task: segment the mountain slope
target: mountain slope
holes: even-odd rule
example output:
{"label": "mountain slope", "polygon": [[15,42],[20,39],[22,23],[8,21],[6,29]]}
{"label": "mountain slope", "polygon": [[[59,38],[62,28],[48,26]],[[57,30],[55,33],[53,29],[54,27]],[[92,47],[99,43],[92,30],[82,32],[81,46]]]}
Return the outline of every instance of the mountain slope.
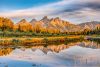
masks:
{"label": "mountain slope", "polygon": [[24,19],[23,19],[16,24],[15,25],[14,27],[19,30],[21,31],[25,31],[23,32],[28,31],[32,31],[32,25]]}
{"label": "mountain slope", "polygon": [[88,22],[79,24],[79,26],[83,28],[84,29],[88,29],[92,30],[95,29],[98,24],[100,24],[100,22],[94,21],[90,22]]}
{"label": "mountain slope", "polygon": [[39,21],[34,22],[30,22],[34,28],[36,27],[40,27],[42,29],[46,29],[54,31],[66,32],[68,31],[72,32],[70,31],[79,31],[81,29],[80,26],[73,24],[67,21],[62,20],[58,17],[50,19],[49,20],[47,16],[44,17],[44,18]]}

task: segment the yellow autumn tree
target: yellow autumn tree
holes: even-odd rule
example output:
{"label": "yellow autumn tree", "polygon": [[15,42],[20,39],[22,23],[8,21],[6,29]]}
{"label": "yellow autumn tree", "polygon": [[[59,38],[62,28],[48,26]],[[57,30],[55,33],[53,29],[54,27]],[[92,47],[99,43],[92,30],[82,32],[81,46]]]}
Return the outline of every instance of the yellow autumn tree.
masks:
{"label": "yellow autumn tree", "polygon": [[0,27],[2,31],[7,30],[12,30],[13,28],[13,23],[10,19],[6,18],[0,17]]}

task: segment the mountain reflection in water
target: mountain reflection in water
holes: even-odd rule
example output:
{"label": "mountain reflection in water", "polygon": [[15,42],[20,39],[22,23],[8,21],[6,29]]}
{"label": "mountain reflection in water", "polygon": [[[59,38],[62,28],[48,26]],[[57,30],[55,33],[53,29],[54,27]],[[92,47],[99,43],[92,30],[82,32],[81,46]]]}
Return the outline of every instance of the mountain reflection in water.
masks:
{"label": "mountain reflection in water", "polygon": [[88,48],[99,49],[100,48],[100,44],[97,42],[91,41],[87,41],[89,42],[81,42],[79,45],[79,46]]}
{"label": "mountain reflection in water", "polygon": [[[45,47],[42,45],[33,46],[30,48],[28,49],[31,49],[33,52],[37,50],[38,49],[39,49],[45,53],[46,55],[49,51],[59,53],[60,51],[71,47],[72,46],[77,46],[75,45],[82,47],[95,49],[99,49],[100,48],[100,44],[98,42],[90,41],[83,41],[81,42],[72,43],[66,44],[55,45],[57,44],[47,45],[49,46]],[[9,55],[12,51],[16,49],[15,47],[15,49],[10,47],[6,47],[8,48],[0,48],[0,56]],[[21,48],[16,48],[21,50],[24,51],[27,49],[26,46],[22,46]]]}

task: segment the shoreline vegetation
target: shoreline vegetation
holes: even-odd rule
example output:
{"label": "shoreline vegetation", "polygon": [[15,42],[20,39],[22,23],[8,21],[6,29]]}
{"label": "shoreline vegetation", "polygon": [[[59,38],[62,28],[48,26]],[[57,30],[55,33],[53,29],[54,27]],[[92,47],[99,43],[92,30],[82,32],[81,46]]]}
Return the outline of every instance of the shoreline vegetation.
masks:
{"label": "shoreline vegetation", "polygon": [[5,46],[3,47],[7,46],[5,47],[9,46],[7,47],[12,46],[16,46],[14,47],[23,46],[30,46],[43,45],[45,47],[51,44],[55,44],[58,45],[64,43],[67,45],[67,44],[75,42],[80,42],[90,40],[91,41],[95,41],[99,43],[100,43],[100,39],[99,39],[95,37],[94,39],[94,36],[90,36],[88,37],[84,36],[80,35],[82,36],[78,36],[72,35],[74,36],[62,36],[56,37],[58,36],[54,37],[20,37],[22,38],[16,37],[14,37],[10,38],[12,37],[1,38],[0,41],[0,46]]}
{"label": "shoreline vegetation", "polygon": [[13,46],[11,45],[16,46],[28,46],[41,45],[47,46],[48,44],[52,44],[57,43],[58,44],[62,43],[66,43],[66,44],[70,42],[75,42],[84,40],[84,37],[82,36],[61,36],[59,37],[47,37],[33,38],[34,37],[30,38],[31,37],[27,38],[1,38],[0,41],[0,45],[3,46]]}

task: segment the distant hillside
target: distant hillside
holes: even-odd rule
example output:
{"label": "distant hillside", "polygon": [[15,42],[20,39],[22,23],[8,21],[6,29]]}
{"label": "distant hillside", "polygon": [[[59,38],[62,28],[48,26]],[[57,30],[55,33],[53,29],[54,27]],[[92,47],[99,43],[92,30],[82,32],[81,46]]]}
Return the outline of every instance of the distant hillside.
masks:
{"label": "distant hillside", "polygon": [[15,25],[16,29],[20,30],[21,31],[31,31],[32,30],[32,26],[31,23],[28,22],[24,19],[23,19],[16,24]]}
{"label": "distant hillside", "polygon": [[84,29],[88,28],[89,29],[95,29],[96,28],[99,23],[100,25],[100,22],[96,21],[91,21],[93,22],[87,22],[79,24],[78,25]]}

